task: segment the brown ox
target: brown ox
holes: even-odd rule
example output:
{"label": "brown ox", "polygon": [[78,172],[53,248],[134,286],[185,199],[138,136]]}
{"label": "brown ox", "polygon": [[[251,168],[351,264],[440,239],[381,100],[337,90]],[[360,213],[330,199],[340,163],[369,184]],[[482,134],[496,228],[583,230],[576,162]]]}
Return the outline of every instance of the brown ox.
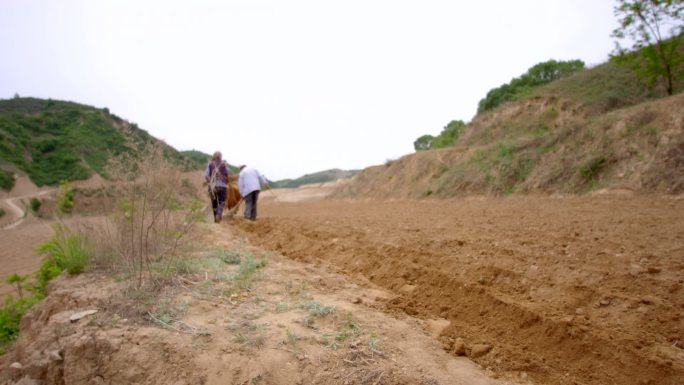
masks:
{"label": "brown ox", "polygon": [[226,209],[231,210],[236,207],[237,207],[241,200],[241,196],[239,190],[237,186],[237,181],[238,177],[231,175],[228,179],[229,182],[226,193]]}

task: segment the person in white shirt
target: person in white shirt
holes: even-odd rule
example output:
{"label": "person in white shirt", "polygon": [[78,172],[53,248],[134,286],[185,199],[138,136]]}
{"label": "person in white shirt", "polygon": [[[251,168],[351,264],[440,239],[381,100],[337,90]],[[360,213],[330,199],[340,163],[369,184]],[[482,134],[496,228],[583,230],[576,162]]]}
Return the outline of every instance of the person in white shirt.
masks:
{"label": "person in white shirt", "polygon": [[240,168],[238,179],[238,187],[245,203],[245,207],[244,216],[246,219],[255,220],[257,216],[257,203],[260,190],[268,187],[268,182],[265,177],[254,168],[243,165]]}

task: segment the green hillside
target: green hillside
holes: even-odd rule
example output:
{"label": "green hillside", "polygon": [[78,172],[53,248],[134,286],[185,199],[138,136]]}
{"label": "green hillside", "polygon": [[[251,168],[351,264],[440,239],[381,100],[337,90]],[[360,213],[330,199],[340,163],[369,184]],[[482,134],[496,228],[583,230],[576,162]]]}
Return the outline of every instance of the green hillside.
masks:
{"label": "green hillside", "polygon": [[192,162],[194,168],[199,169],[203,169],[211,158],[211,155],[202,152],[198,150],[191,150],[181,151],[180,153]]}
{"label": "green hillside", "polygon": [[[105,167],[110,156],[129,151],[135,151],[142,146],[157,140],[145,131],[109,112],[107,108],[100,109],[71,102],[30,98],[15,98],[7,100],[0,100],[0,167],[7,176],[17,171],[28,175],[37,186],[56,184],[63,180],[77,180],[86,179],[96,172],[106,177]],[[190,161],[171,147],[166,146],[166,154],[185,168],[193,168]]]}
{"label": "green hillside", "polygon": [[356,170],[348,170],[332,169],[311,174],[307,174],[296,179],[287,179],[276,181],[271,183],[271,186],[275,188],[296,188],[303,185],[323,183],[345,178],[350,178],[360,171]]}

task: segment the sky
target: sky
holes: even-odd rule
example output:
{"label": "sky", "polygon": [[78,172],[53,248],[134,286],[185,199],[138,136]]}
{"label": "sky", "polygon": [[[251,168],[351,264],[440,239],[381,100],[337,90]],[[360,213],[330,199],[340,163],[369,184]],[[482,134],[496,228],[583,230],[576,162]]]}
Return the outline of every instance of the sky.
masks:
{"label": "sky", "polygon": [[547,60],[583,60],[589,67],[606,61],[615,44],[609,35],[617,25],[613,0],[492,0],[488,1],[390,0],[191,0],[183,1],[105,0],[0,0],[0,100],[16,95],[67,100],[103,108],[137,125],[179,150],[221,151],[228,163],[254,166],[273,181],[333,168],[360,169],[413,153],[413,140],[424,134],[436,135],[452,120],[470,121],[476,113],[478,102],[488,91],[524,73],[531,66]]}

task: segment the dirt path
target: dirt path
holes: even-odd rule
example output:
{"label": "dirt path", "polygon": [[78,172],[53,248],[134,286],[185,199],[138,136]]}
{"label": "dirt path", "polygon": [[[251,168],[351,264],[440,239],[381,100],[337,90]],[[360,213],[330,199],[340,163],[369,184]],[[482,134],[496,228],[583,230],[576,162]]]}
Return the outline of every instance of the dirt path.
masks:
{"label": "dirt path", "polygon": [[336,201],[302,203],[264,202],[257,224],[237,220],[237,225],[251,235],[249,240],[294,259],[313,264],[332,264],[362,284],[366,279],[393,294],[387,305],[390,311],[432,319],[442,319],[446,326],[439,337],[447,351],[464,341],[467,350],[481,343],[494,346],[490,352],[474,359],[504,378],[515,379],[525,372],[538,384],[679,384],[684,375],[684,200],[667,197],[637,197],[608,195],[577,197],[514,197],[503,199],[475,198],[447,201],[340,202]]}
{"label": "dirt path", "polygon": [[21,224],[27,216],[27,212],[21,202],[24,200],[28,201],[33,198],[44,196],[53,193],[56,189],[51,189],[20,196],[7,198],[3,199],[3,206],[8,208],[11,212],[11,213],[4,222],[4,226],[2,226],[2,230],[10,230],[15,228]]}

